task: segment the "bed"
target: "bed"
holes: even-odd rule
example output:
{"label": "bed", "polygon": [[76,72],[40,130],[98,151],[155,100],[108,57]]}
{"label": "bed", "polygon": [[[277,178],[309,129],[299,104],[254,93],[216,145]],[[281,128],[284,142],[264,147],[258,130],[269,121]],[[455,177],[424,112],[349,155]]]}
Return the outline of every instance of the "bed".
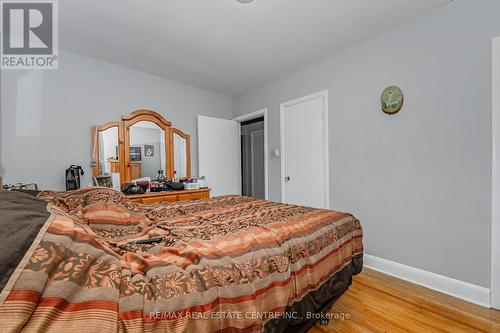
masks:
{"label": "bed", "polygon": [[0,220],[1,227],[0,258],[5,269],[1,274],[0,332],[48,332],[52,331],[81,332],[298,332],[307,330],[350,285],[352,276],[361,272],[363,254],[362,229],[358,220],[348,213],[283,204],[240,196],[223,196],[204,200],[147,205],[131,202],[125,195],[110,189],[94,188],[61,193],[41,192],[36,198],[29,194],[14,192],[0,192]]}

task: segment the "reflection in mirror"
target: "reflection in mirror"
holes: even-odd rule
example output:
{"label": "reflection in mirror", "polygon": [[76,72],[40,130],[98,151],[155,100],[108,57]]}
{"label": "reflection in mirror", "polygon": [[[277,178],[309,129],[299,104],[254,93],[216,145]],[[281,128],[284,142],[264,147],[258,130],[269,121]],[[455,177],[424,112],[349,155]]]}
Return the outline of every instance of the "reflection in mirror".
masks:
{"label": "reflection in mirror", "polygon": [[174,140],[174,174],[176,178],[183,178],[187,177],[187,154],[186,139],[182,137],[175,132],[173,136]]}
{"label": "reflection in mirror", "polygon": [[99,141],[99,175],[109,174],[114,173],[120,173],[118,146],[119,146],[118,131],[118,127],[115,126],[99,132],[98,143]]}
{"label": "reflection in mirror", "polygon": [[159,170],[161,170],[165,173],[166,160],[165,159],[165,131],[160,127],[154,123],[149,121],[141,121],[136,123],[129,128],[130,142],[130,170],[131,180],[146,177],[153,179],[157,178]]}

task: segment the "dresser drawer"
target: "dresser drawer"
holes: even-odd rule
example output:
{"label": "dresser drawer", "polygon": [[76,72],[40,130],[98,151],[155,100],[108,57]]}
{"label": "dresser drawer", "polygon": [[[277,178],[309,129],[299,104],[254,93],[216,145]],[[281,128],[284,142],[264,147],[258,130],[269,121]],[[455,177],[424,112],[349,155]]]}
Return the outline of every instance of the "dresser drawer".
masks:
{"label": "dresser drawer", "polygon": [[148,198],[144,198],[140,201],[144,204],[152,204],[160,202],[175,202],[179,200],[177,198],[178,196],[174,194],[174,195],[157,196]]}
{"label": "dresser drawer", "polygon": [[[163,198],[164,197],[154,197],[150,198],[144,198],[140,201],[144,204],[152,204],[164,201]],[[175,197],[174,198],[175,200]]]}
{"label": "dresser drawer", "polygon": [[177,197],[179,196],[176,195],[170,195],[162,197],[162,201],[165,202],[174,202],[178,201]]}
{"label": "dresser drawer", "polygon": [[162,202],[171,202],[192,200],[205,199],[210,198],[210,189],[199,189],[197,190],[188,190],[180,191],[162,192],[152,193],[137,195],[133,195],[127,196],[131,201],[148,205],[157,203]]}
{"label": "dresser drawer", "polygon": [[200,192],[202,193],[198,193],[180,194],[178,196],[178,200],[180,201],[193,200],[204,199],[208,198],[208,193],[204,192]]}

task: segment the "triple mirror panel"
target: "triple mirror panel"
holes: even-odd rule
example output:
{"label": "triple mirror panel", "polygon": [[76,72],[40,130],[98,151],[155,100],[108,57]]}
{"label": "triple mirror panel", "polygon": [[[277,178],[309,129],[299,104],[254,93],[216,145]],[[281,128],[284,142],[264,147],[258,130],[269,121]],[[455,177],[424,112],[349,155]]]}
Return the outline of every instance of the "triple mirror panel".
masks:
{"label": "triple mirror panel", "polygon": [[190,151],[190,136],[178,129],[171,127],[171,122],[165,119],[159,114],[150,110],[139,110],[122,118],[122,122],[112,122],[92,127],[94,176],[101,176],[116,173],[120,173],[120,180],[122,184],[141,178],[148,177],[155,180],[161,173],[169,179],[178,178],[191,178]]}

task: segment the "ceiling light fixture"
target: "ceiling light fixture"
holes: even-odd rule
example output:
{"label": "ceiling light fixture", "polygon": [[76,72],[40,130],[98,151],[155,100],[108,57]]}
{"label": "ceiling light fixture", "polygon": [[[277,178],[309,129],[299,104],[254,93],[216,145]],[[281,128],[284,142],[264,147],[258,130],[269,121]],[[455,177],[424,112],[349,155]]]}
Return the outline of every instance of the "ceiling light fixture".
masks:
{"label": "ceiling light fixture", "polygon": [[241,3],[249,3],[255,1],[253,0],[235,0]]}

